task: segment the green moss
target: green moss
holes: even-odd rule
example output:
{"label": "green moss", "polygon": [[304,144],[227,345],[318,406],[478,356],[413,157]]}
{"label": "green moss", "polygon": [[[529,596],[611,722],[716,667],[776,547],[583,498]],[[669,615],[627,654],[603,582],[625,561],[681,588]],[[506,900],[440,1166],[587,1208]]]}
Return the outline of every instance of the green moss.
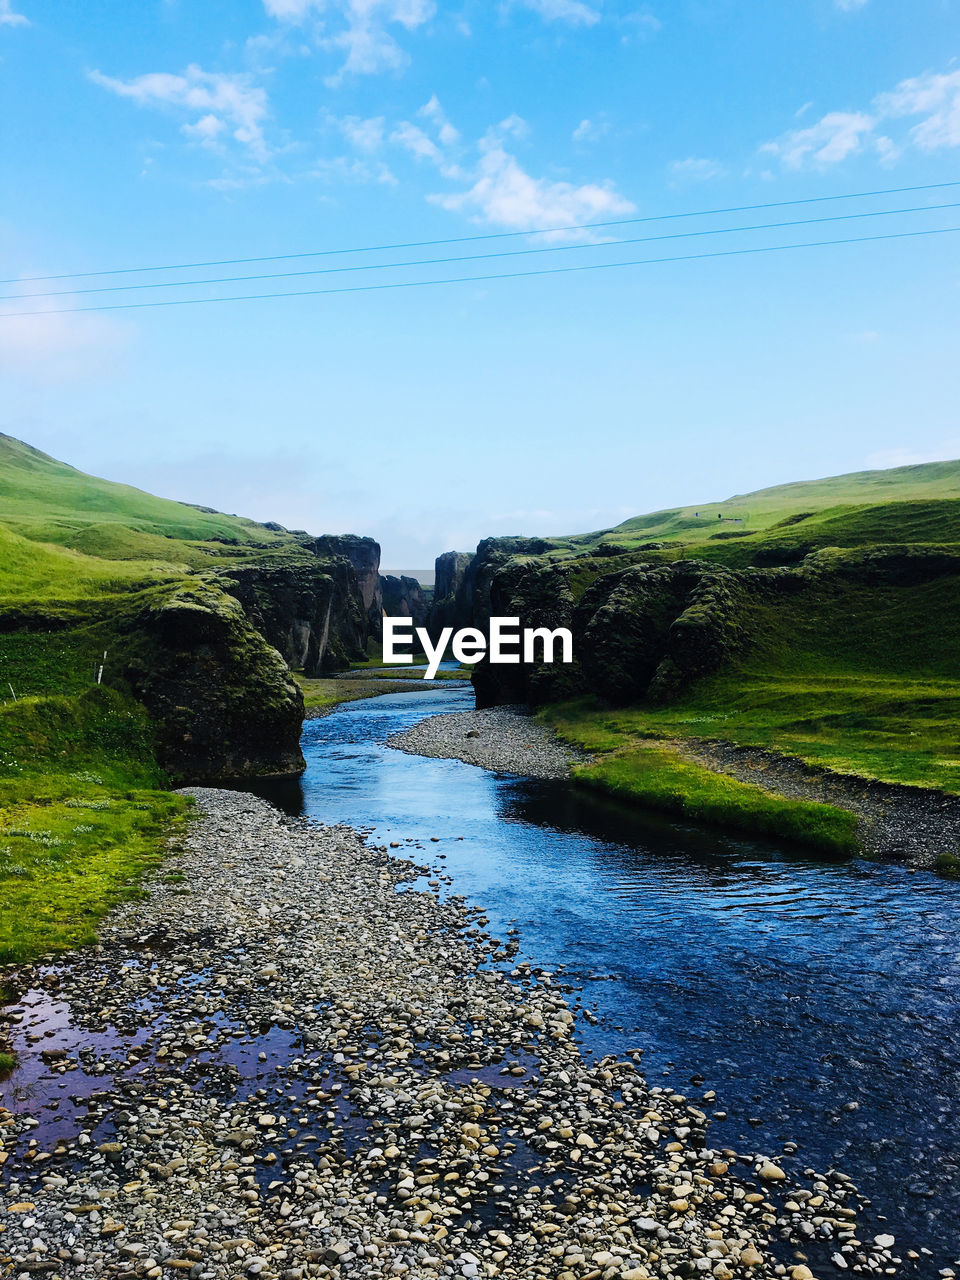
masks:
{"label": "green moss", "polygon": [[943,852],[938,857],[935,864],[935,869],[939,871],[952,875],[960,875],[960,855],[947,852]]}

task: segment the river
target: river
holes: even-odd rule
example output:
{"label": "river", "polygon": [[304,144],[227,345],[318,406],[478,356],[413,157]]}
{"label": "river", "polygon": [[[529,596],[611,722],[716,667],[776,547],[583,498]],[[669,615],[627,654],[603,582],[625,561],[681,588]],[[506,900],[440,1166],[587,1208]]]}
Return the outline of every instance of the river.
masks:
{"label": "river", "polygon": [[960,886],[935,875],[856,860],[829,863],[767,840],[747,839],[629,809],[570,787],[488,772],[456,761],[409,756],[385,746],[385,739],[428,715],[469,709],[473,691],[403,693],[350,703],[304,726],[303,749],[309,766],[300,783],[263,791],[295,813],[369,829],[373,843],[400,842],[400,854],[441,867],[453,878],[450,889],[485,907],[495,937],[519,930],[520,958],[562,974],[582,998],[581,1043],[592,1053],[642,1048],[644,1071],[696,1099],[714,1089],[703,1108],[716,1114],[712,1143],[778,1155],[788,1143],[787,1166],[842,1169],[871,1200],[870,1231],[895,1234],[899,1249],[931,1250],[904,1273],[930,1278],[960,1255]]}

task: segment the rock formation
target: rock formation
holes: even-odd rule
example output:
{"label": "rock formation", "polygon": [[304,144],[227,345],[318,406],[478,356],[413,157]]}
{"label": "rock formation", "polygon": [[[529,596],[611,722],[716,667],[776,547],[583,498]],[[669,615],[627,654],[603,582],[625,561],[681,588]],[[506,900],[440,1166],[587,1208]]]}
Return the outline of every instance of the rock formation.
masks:
{"label": "rock formation", "polygon": [[225,590],[239,600],[250,622],[270,644],[279,651],[289,666],[311,676],[342,669],[366,656],[366,641],[370,632],[369,618],[354,569],[346,559],[337,558],[311,565],[294,564],[275,566],[250,565],[226,570],[219,575]]}
{"label": "rock formation", "polygon": [[199,580],[171,592],[163,592],[129,620],[120,639],[118,659],[131,692],[145,706],[156,726],[159,762],[176,780],[200,781],[259,776],[277,776],[301,773],[305,765],[299,744],[304,700],[282,657],[247,620],[242,605],[211,581]]}
{"label": "rock formation", "polygon": [[380,568],[381,546],[372,538],[353,535],[324,535],[317,538],[307,538],[304,543],[320,560],[340,557],[348,560],[355,572],[370,635],[378,638],[382,633],[382,606]]}
{"label": "rock formation", "polygon": [[404,575],[399,577],[391,575],[381,576],[381,584],[383,613],[389,617],[411,617],[415,626],[424,626],[427,620],[429,608],[429,600],[419,581],[415,578]]}
{"label": "rock formation", "polygon": [[464,585],[467,573],[474,558],[472,553],[451,551],[442,554],[435,560],[435,581],[433,597],[427,621],[428,629],[432,637],[436,639],[444,627],[451,626],[455,628],[470,624],[472,617],[470,602],[466,599]]}

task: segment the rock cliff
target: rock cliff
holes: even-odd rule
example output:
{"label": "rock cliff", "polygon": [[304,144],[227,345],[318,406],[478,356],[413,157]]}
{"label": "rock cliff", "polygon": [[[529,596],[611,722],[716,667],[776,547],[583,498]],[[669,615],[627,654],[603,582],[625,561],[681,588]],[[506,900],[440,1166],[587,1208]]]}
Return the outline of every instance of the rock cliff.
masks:
{"label": "rock cliff", "polygon": [[345,559],[334,558],[312,565],[246,566],[229,569],[219,575],[223,588],[240,602],[249,621],[272,646],[277,649],[291,668],[302,669],[308,677],[346,668],[353,661],[366,657],[366,641],[370,632],[369,617],[353,566]]}
{"label": "rock cliff", "polygon": [[383,613],[390,617],[411,617],[415,626],[424,626],[427,620],[429,609],[429,600],[420,583],[415,577],[387,575],[381,577],[381,585]]}
{"label": "rock cliff", "polygon": [[307,538],[303,544],[320,559],[342,558],[347,560],[353,568],[367,620],[368,634],[378,638],[382,633],[382,603],[380,569],[381,546],[372,538],[353,535],[324,535],[317,538]]}
{"label": "rock cliff", "polygon": [[435,640],[444,627],[451,626],[455,628],[472,623],[471,603],[466,599],[464,585],[469,568],[474,558],[472,553],[451,551],[442,554],[435,560],[435,581],[433,597],[427,620],[428,631]]}

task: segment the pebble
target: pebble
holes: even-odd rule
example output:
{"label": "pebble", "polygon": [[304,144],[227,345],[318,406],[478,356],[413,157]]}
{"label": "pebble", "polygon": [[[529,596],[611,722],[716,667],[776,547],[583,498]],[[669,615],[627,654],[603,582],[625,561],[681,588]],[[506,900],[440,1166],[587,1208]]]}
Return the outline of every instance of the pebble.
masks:
{"label": "pebble", "polygon": [[[635,1058],[581,1053],[576,1016],[547,973],[524,962],[508,972],[505,963],[514,952],[484,931],[485,917],[462,898],[419,887],[429,869],[366,843],[358,832],[285,817],[251,794],[196,788],[197,816],[144,899],[120,906],[102,923],[100,943],[47,964],[3,974],[23,996],[7,1013],[32,1089],[27,1102],[18,1101],[16,1070],[0,1106],[4,1207],[0,1208],[0,1275],[75,1274],[85,1279],[186,1275],[192,1280],[379,1280],[388,1275],[420,1280],[671,1280],[700,1275],[725,1280],[787,1276],[782,1250],[803,1248],[809,1227],[836,1220],[853,1239],[861,1198],[842,1173],[790,1175],[767,1158],[711,1146],[708,1118],[682,1094],[644,1079]],[[44,1062],[27,1016],[55,1019],[65,1058]],[[872,1250],[847,1255],[861,1273],[890,1271],[891,1257],[877,1236]],[[766,1198],[782,1192],[792,1207],[779,1209]],[[778,1188],[758,1194],[756,1177]],[[811,1274],[795,1264],[791,1280]]]}
{"label": "pebble", "polygon": [[589,758],[575,749],[564,744],[546,726],[542,725],[518,706],[499,706],[491,708],[427,717],[405,732],[391,736],[387,741],[390,746],[408,753],[438,758],[453,758],[491,770],[549,779],[566,778],[572,766]]}

